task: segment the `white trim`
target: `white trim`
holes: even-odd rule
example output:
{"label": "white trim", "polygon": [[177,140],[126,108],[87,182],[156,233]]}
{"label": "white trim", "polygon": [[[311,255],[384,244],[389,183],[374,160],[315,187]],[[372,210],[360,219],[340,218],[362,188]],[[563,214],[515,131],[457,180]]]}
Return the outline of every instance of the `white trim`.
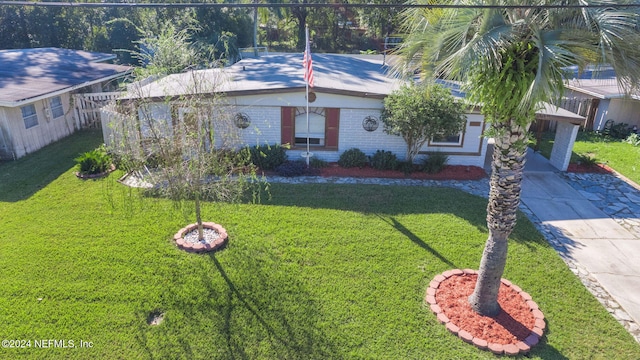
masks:
{"label": "white trim", "polygon": [[[39,126],[40,123],[37,112],[37,107],[36,109],[35,104],[28,104],[21,107],[20,108],[21,113],[25,130],[28,130],[33,128]],[[25,117],[23,109],[27,107],[32,107],[33,109],[33,113]],[[27,126],[27,119],[35,119],[35,124],[30,126]]]}
{"label": "white trim", "polygon": [[[434,142],[433,137],[429,140],[428,145],[428,146],[432,146],[437,147],[437,146],[444,147],[448,146],[451,147],[462,147],[464,138],[464,131],[461,131],[457,133],[458,137],[458,141],[456,142],[439,141],[435,141]],[[465,129],[468,125],[468,123],[465,127]],[[454,137],[454,134],[450,135]],[[446,135],[445,138],[447,137]]]}
{"label": "white trim", "polygon": [[[62,101],[62,96],[58,95],[59,96],[53,96],[48,99],[48,107],[45,108],[45,111],[47,111],[47,115],[52,119],[57,119],[63,117],[65,112],[64,111],[64,105]],[[52,103],[52,100],[56,98],[60,98],[60,106],[58,107],[54,107]],[[54,109],[60,109],[61,113],[62,114],[58,116],[54,116]]]}
{"label": "white trim", "polygon": [[605,99],[607,97],[602,94],[593,92],[592,92],[578,86],[568,85],[570,84],[565,84],[565,88],[575,91],[601,99]]}
{"label": "white trim", "polygon": [[4,101],[0,100],[0,106],[7,107],[18,107],[22,106],[52,97],[62,95],[66,93],[98,83],[115,79],[124,76],[132,70],[128,70],[127,72],[121,73],[98,79],[75,85],[56,91],[34,97],[22,100],[16,101]]}

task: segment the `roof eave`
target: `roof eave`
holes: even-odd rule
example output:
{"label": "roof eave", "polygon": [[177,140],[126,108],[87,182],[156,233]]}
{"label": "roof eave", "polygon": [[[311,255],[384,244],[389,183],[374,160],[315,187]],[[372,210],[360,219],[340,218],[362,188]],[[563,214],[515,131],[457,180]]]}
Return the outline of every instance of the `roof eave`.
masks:
{"label": "roof eave", "polygon": [[588,95],[601,99],[607,99],[608,97],[603,94],[587,90],[578,86],[574,86],[569,84],[565,84],[565,88],[582,93]]}
{"label": "roof eave", "polygon": [[89,81],[52,92],[29,98],[16,101],[4,101],[0,100],[0,106],[5,107],[17,107],[22,106],[38,101],[52,97],[60,95],[85,87],[98,83],[115,79],[126,75],[132,71],[131,69],[124,72],[122,72],[112,75]]}
{"label": "roof eave", "polygon": [[[240,90],[224,91],[219,91],[229,97],[233,97],[259,95],[272,94],[292,93],[305,92],[305,87],[301,86],[299,87],[293,87],[270,89]],[[315,87],[310,89],[310,92],[341,95],[377,99],[384,99],[388,94],[384,94],[367,92],[330,88]],[[186,95],[170,95],[166,96],[156,96],[144,97],[153,101],[164,101],[168,99],[175,100]],[[140,97],[126,96],[121,98],[123,100],[134,100],[142,98]],[[206,94],[192,94],[195,95],[208,95]]]}

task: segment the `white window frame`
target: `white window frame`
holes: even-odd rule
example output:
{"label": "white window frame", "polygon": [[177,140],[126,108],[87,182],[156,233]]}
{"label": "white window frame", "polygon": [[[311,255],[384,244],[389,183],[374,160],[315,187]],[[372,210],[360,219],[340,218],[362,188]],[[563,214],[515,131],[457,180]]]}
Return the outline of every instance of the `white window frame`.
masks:
{"label": "white window frame", "polygon": [[[309,132],[310,147],[324,147],[326,138],[326,112],[324,108],[312,107],[309,107],[309,115],[310,129],[312,121],[320,121],[322,118],[322,132]],[[306,107],[297,107],[294,122],[294,146],[306,146],[307,137],[306,120]],[[300,123],[304,122],[304,126],[298,126],[299,121],[300,119]],[[302,139],[301,141],[297,141],[298,139]]]}
{"label": "white window frame", "polygon": [[464,135],[464,131],[459,131],[461,132],[457,133],[458,139],[456,142],[452,141],[435,141],[432,137],[429,142],[429,146],[453,146],[458,147],[463,145]]}
{"label": "white window frame", "polygon": [[[64,116],[64,109],[61,97],[60,96],[56,96],[49,99],[50,110],[51,118],[56,119]],[[54,104],[54,99],[58,99],[59,103],[60,104]]]}
{"label": "white window frame", "polygon": [[[21,107],[22,117],[24,122],[25,128],[25,129],[29,129],[35,127],[39,125],[39,122],[36,109],[34,104],[30,104]],[[25,114],[25,109],[32,109],[32,113],[29,113]]]}

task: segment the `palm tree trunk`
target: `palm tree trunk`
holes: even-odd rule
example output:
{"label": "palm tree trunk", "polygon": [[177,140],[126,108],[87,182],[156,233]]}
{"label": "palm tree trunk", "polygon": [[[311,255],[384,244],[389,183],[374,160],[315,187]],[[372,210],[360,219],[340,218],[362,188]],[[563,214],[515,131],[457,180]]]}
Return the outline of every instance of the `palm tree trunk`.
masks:
{"label": "palm tree trunk", "polygon": [[481,261],[476,286],[473,293],[468,300],[475,311],[486,316],[496,316],[500,311],[500,307],[497,301],[499,288],[507,257],[507,240],[516,224],[517,209],[520,203],[521,185],[527,145],[527,128],[511,122],[504,124],[494,124],[495,142],[492,164],[489,199],[487,210],[487,223],[489,234]]}

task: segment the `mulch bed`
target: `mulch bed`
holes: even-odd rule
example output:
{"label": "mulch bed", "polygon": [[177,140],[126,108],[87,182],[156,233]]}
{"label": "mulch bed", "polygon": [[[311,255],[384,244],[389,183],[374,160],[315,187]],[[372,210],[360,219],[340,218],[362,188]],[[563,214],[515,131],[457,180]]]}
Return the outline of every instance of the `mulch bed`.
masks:
{"label": "mulch bed", "polygon": [[[448,165],[440,172],[432,174],[417,170],[408,174],[398,170],[380,170],[367,166],[360,168],[356,167],[352,168],[345,168],[341,167],[336,163],[330,163],[329,166],[318,169],[312,169],[310,175],[326,177],[344,177],[367,178],[382,178],[405,179],[430,180],[478,180],[487,176],[485,170],[476,166],[454,165]],[[276,172],[265,172],[266,175],[276,175]]]}
{"label": "mulch bed", "polygon": [[614,170],[605,164],[598,164],[590,166],[585,165],[581,164],[572,163],[568,165],[567,172],[578,173],[585,173],[608,174],[612,174]]}
{"label": "mulch bed", "polygon": [[477,272],[470,269],[461,270],[453,269],[436,276],[431,282],[426,295],[426,301],[441,323],[445,325],[448,330],[459,337],[464,341],[484,350],[488,350],[496,354],[501,354],[513,356],[528,353],[533,346],[537,345],[546,327],[544,316],[529,294],[507,280],[503,279],[499,290],[498,301],[502,311],[495,317],[482,316],[474,311],[467,300],[473,292],[477,279]]}

